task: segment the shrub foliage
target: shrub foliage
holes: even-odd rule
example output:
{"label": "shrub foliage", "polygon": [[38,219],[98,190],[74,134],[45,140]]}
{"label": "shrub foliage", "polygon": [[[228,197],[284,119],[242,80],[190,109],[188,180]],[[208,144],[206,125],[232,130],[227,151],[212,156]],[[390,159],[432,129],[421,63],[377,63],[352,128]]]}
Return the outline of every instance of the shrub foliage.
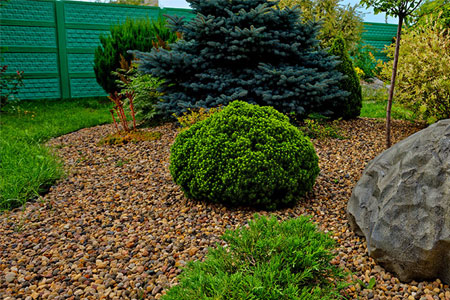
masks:
{"label": "shrub foliage", "polygon": [[2,112],[2,108],[6,105],[11,96],[18,94],[20,86],[23,86],[23,71],[18,71],[14,74],[7,74],[8,65],[3,65],[3,63],[0,67],[0,113]]}
{"label": "shrub foliage", "polygon": [[282,7],[292,7],[298,5],[302,11],[303,22],[316,20],[320,20],[322,24],[318,37],[324,47],[329,47],[332,45],[334,38],[341,35],[343,37],[350,49],[353,49],[361,39],[361,35],[363,30],[362,16],[358,11],[358,5],[351,6],[350,4],[344,5],[340,4],[341,0],[323,0],[319,1],[311,0],[280,0],[279,5]]}
{"label": "shrub foliage", "polygon": [[[398,72],[396,84],[395,100],[415,113],[417,117],[430,123],[450,117],[450,34],[449,29],[445,29],[435,20],[429,19],[425,25],[413,29],[405,33],[402,37],[402,46],[400,50],[400,62],[398,66]],[[384,79],[389,80],[390,72],[392,65],[391,61],[383,67],[382,74]],[[387,49],[387,57],[393,57],[395,49],[393,45]]]}
{"label": "shrub foliage", "polygon": [[383,66],[383,61],[380,59],[377,60],[373,54],[378,50],[369,45],[363,45],[362,43],[358,43],[354,50],[350,52],[352,52],[352,57],[354,66],[359,69],[362,73],[360,77],[365,80],[368,80],[378,76],[381,70],[382,64]]}
{"label": "shrub foliage", "polygon": [[189,129],[190,127],[196,123],[201,121],[204,120],[222,109],[221,107],[215,107],[217,108],[203,109],[205,108],[194,109],[190,109],[179,116],[175,116],[180,126],[181,131]]}
{"label": "shrub foliage", "polygon": [[279,9],[273,2],[266,0],[224,0],[210,1],[188,0],[197,16],[186,24],[178,20],[173,20],[172,27],[183,34],[183,39],[171,45],[171,51],[158,51],[154,50],[150,53],[137,53],[137,57],[141,59],[141,70],[166,81],[161,87],[164,101],[158,104],[162,112],[179,114],[191,108],[224,106],[236,99],[244,99],[248,102],[261,105],[270,105],[282,112],[294,112],[300,115],[316,112],[326,115],[332,114],[338,102],[345,98],[347,93],[339,89],[338,83],[343,77],[335,68],[337,61],[321,48],[316,37],[319,27],[317,23],[310,22],[304,23],[300,22],[300,10],[291,8]]}
{"label": "shrub foliage", "polygon": [[318,232],[315,226],[304,216],[282,222],[278,222],[275,217],[268,218],[256,216],[254,220],[249,222],[249,226],[233,231],[227,231],[221,238],[227,243],[227,247],[219,247],[215,249],[209,249],[206,261],[189,263],[186,269],[181,275],[180,284],[171,288],[163,298],[165,300],[189,300],[196,299],[201,300],[212,299],[219,300],[232,299],[236,300],[253,299],[275,300],[284,299],[312,300],[325,299],[339,299],[338,289],[342,279],[342,271],[330,263],[333,257],[331,250],[334,244],[333,240],[325,234]]}
{"label": "shrub foliage", "polygon": [[440,25],[444,28],[450,28],[450,0],[426,0],[410,17],[407,21],[414,26],[426,26],[428,21],[427,20],[430,16]]}
{"label": "shrub foliage", "polygon": [[288,118],[270,107],[261,107],[240,101],[235,101],[225,108],[203,121],[196,123],[189,129],[180,133],[172,146],[170,171],[176,183],[180,185],[188,198],[235,205],[248,205],[271,209],[295,203],[299,197],[311,190],[319,172],[318,159],[312,144],[297,128],[290,124]]}
{"label": "shrub foliage", "polygon": [[121,90],[119,94],[125,97],[132,95],[133,97],[133,104],[136,117],[144,121],[150,121],[157,116],[156,105],[161,99],[162,94],[157,90],[163,81],[148,74],[143,74],[139,72],[135,64],[127,65],[126,62],[121,62],[121,68],[116,71],[118,72],[111,72],[117,77],[116,84]]}
{"label": "shrub foliage", "polygon": [[362,94],[360,82],[348,53],[345,41],[342,37],[337,37],[333,42],[330,52],[331,54],[336,55],[341,62],[336,68],[347,77],[340,82],[341,89],[350,92],[350,93],[345,100],[339,103],[339,109],[336,110],[335,115],[347,119],[359,117],[362,105]]}
{"label": "shrub foliage", "polygon": [[163,17],[159,17],[156,21],[148,19],[127,19],[124,23],[118,24],[112,27],[109,35],[104,35],[100,36],[101,45],[95,50],[94,69],[97,81],[107,93],[113,93],[119,90],[115,83],[116,78],[112,73],[121,67],[121,55],[129,64],[133,58],[133,54],[127,53],[128,50],[150,51],[152,48],[161,46],[168,47],[167,43],[174,42],[177,38],[176,34],[169,30],[166,26],[166,21]]}

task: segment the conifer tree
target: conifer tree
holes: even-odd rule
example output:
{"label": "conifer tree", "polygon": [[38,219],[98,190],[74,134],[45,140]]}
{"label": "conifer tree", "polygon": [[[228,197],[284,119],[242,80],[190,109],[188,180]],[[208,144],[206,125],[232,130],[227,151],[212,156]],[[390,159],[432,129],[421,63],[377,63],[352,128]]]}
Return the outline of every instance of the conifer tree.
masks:
{"label": "conifer tree", "polygon": [[279,9],[276,1],[260,0],[216,0],[212,1],[188,0],[196,16],[188,24],[179,19],[172,19],[172,29],[183,34],[183,39],[171,45],[171,51],[162,50],[135,54],[140,60],[140,70],[165,80],[160,91],[164,94],[163,101],[159,103],[159,110],[164,114],[180,113],[190,108],[226,105],[230,102],[237,99],[260,105],[269,105],[284,113],[295,113],[302,117],[314,112],[326,115],[333,115],[334,110],[338,109],[340,101],[344,101],[348,93],[340,89],[339,83],[343,76],[336,68],[337,60],[320,48],[317,36],[319,25],[313,22],[300,23],[301,12],[296,8]]}
{"label": "conifer tree", "polygon": [[329,51],[331,54],[336,55],[341,62],[336,68],[347,77],[340,82],[340,87],[344,90],[350,92],[350,94],[345,101],[340,102],[340,108],[335,113],[335,117],[341,117],[345,119],[355,118],[359,116],[362,106],[362,91],[359,79],[354,68],[347,49],[345,40],[341,36],[335,38]]}
{"label": "conifer tree", "polygon": [[122,57],[130,64],[134,56],[126,51],[131,50],[149,51],[154,48],[159,48],[159,46],[174,42],[177,38],[176,34],[170,31],[166,26],[166,19],[160,16],[155,21],[148,18],[138,19],[126,19],[126,21],[112,26],[109,34],[100,36],[100,44],[95,51],[94,64],[94,71],[96,75],[96,79],[99,84],[108,94],[120,90],[116,85],[117,76],[111,73],[121,67],[120,61]]}

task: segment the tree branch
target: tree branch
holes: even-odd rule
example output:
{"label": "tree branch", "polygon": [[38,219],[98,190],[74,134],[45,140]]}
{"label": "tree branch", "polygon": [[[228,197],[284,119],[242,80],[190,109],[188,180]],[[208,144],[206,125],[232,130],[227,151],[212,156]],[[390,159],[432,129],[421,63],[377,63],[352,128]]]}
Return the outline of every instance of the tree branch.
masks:
{"label": "tree branch", "polygon": [[415,11],[423,1],[424,0],[419,0],[421,1],[418,1],[417,5],[411,10],[407,11],[407,15],[408,15]]}

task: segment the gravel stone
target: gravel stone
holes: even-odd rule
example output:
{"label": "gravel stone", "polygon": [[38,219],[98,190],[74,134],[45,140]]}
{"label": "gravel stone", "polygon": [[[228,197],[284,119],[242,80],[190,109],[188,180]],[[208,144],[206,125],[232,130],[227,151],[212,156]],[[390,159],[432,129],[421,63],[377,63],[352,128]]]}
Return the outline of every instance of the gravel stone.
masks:
{"label": "gravel stone", "polygon": [[[242,226],[257,213],[264,215],[275,214],[282,220],[309,214],[322,231],[330,233],[337,243],[333,263],[353,273],[347,280],[354,283],[341,293],[349,299],[368,299],[369,293],[376,299],[407,299],[415,292],[415,299],[421,299],[427,288],[430,296],[443,300],[450,299],[450,287],[439,281],[400,283],[396,277],[379,266],[369,257],[365,239],[351,232],[346,216],[346,206],[352,190],[367,163],[384,149],[384,121],[372,119],[358,119],[349,121],[340,121],[339,125],[347,139],[331,139],[313,140],[318,156],[321,170],[312,192],[293,207],[271,212],[236,207],[231,208],[216,204],[198,202],[186,199],[178,186],[173,181],[168,170],[170,146],[179,130],[170,123],[149,130],[163,132],[161,140],[125,144],[97,146],[98,140],[115,130],[112,124],[83,129],[54,139],[49,143],[64,161],[68,176],[58,182],[41,200],[28,203],[25,207],[0,214],[0,275],[15,271],[17,278],[23,277],[30,285],[24,286],[17,280],[8,283],[0,279],[0,299],[11,297],[21,299],[83,299],[159,299],[169,288],[177,283],[177,278],[187,261],[204,259],[208,248],[223,243],[219,237],[227,230]],[[396,142],[419,130],[419,126],[404,121],[393,121],[393,138]],[[377,280],[372,290],[356,287],[357,278],[367,285],[372,277]]]}
{"label": "gravel stone", "polygon": [[8,272],[7,274],[6,272],[5,279],[6,283],[10,283],[14,281],[16,277],[16,274],[12,272]]}

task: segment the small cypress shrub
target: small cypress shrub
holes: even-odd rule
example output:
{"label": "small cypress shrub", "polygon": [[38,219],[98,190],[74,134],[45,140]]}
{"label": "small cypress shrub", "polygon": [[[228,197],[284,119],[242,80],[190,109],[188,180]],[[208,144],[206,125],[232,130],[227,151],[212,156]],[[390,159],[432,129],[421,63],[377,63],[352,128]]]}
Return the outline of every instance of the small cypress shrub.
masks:
{"label": "small cypress shrub", "polygon": [[180,185],[186,196],[193,199],[235,205],[247,205],[270,209],[293,204],[312,188],[319,171],[317,155],[311,141],[298,129],[289,123],[289,119],[271,107],[262,107],[241,101],[234,101],[222,110],[208,118],[195,124],[178,135],[171,149],[171,160],[170,171],[176,183]]}
{"label": "small cypress shrub", "polygon": [[254,220],[249,222],[249,226],[233,231],[227,231],[222,238],[227,244],[227,248],[220,246],[215,249],[210,249],[205,260],[201,262],[190,262],[180,277],[180,283],[170,289],[162,300],[190,300],[205,299],[225,300],[232,299],[236,300],[257,299],[265,300],[296,299],[301,300],[340,299],[339,289],[343,287],[343,271],[330,263],[334,256],[331,251],[335,243],[328,235],[318,232],[315,225],[311,223],[307,217],[303,216],[282,222],[278,222],[275,217],[268,218],[256,216]]}
{"label": "small cypress shrub", "polygon": [[337,56],[341,62],[336,69],[348,77],[340,81],[339,85],[341,89],[349,92],[350,94],[337,104],[338,108],[334,112],[334,117],[337,118],[341,117],[347,119],[359,117],[362,105],[362,92],[360,82],[348,53],[344,39],[341,37],[337,37],[333,42],[330,52],[333,55]]}
{"label": "small cypress shrub", "polygon": [[166,20],[161,15],[157,20],[143,19],[127,19],[124,23],[118,24],[112,27],[109,35],[100,35],[100,44],[95,51],[94,65],[94,69],[97,81],[107,93],[113,93],[119,90],[115,82],[117,78],[112,73],[121,67],[121,55],[129,64],[133,59],[133,54],[126,52],[130,50],[149,51],[156,47],[169,48],[168,44],[175,42],[177,38],[176,34],[166,27]]}

